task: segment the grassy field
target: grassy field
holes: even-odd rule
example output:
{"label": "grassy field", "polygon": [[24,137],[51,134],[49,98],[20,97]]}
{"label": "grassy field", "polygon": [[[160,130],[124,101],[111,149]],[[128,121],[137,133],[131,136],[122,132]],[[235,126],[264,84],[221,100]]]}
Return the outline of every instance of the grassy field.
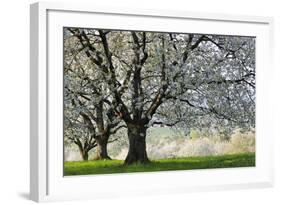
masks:
{"label": "grassy field", "polygon": [[123,161],[119,160],[93,161],[88,161],[66,162],[64,164],[64,176],[77,175],[102,174],[118,173],[141,172],[167,171],[170,170],[183,170],[200,169],[219,168],[242,167],[248,167],[255,166],[255,153],[246,153],[244,154],[240,154],[219,156],[197,157],[178,158],[168,159],[156,160],[144,165],[140,164],[136,164],[128,166],[123,166]]}

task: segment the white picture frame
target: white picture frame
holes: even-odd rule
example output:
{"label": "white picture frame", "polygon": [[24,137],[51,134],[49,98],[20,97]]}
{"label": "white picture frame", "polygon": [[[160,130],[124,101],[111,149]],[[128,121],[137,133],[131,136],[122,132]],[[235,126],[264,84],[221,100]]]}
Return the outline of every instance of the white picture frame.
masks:
{"label": "white picture frame", "polygon": [[[270,76],[268,71],[273,68],[271,64],[272,60],[273,36],[273,19],[269,17],[246,16],[178,11],[169,11],[116,8],[99,8],[94,5],[66,3],[53,3],[40,2],[31,5],[30,22],[30,119],[30,198],[36,202],[59,200],[84,199],[91,199],[107,197],[140,195],[147,194],[157,194],[194,191],[216,190],[273,186],[273,134],[271,130],[271,113],[265,108],[271,105],[267,98],[270,88]],[[256,124],[257,128],[256,167],[252,168],[242,168],[163,172],[149,173],[116,174],[92,176],[64,177],[62,171],[63,147],[62,126],[60,126],[62,119],[62,74],[62,26],[115,28],[157,31],[175,30],[185,32],[248,35],[257,36],[257,49],[256,53],[257,65],[257,97]],[[183,25],[192,25],[192,28],[183,28]],[[98,19],[98,23],[93,25],[93,19]]]}

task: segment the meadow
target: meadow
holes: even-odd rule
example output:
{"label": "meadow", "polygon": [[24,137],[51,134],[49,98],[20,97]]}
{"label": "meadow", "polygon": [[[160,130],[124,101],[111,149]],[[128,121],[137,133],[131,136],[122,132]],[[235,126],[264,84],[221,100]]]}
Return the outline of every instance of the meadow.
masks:
{"label": "meadow", "polygon": [[68,161],[64,163],[64,176],[77,175],[102,174],[124,173],[135,172],[147,172],[164,171],[181,170],[204,169],[221,168],[244,167],[251,167],[255,166],[255,153],[243,153],[241,154],[222,155],[214,156],[203,156],[191,157],[171,158],[165,159],[153,160],[146,164],[135,164],[124,166],[122,160],[102,160],[98,161],[94,160],[86,161]]}

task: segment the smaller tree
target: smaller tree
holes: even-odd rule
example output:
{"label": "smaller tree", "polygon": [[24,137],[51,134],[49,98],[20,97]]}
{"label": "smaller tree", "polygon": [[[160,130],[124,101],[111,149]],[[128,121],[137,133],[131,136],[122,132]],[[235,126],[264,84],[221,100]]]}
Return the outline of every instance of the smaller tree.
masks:
{"label": "smaller tree", "polygon": [[86,130],[90,133],[89,137],[95,140],[96,146],[96,151],[94,159],[98,160],[103,159],[110,159],[107,149],[107,144],[118,139],[110,139],[110,136],[115,134],[120,129],[124,126],[120,118],[115,111],[117,105],[113,104],[108,93],[108,88],[104,82],[103,78],[96,70],[96,65],[89,61],[88,56],[88,51],[86,51],[86,56],[84,51],[81,47],[79,41],[75,36],[75,29],[65,29],[64,34],[64,91],[64,103],[65,117],[73,116],[83,122],[82,128]]}
{"label": "smaller tree", "polygon": [[65,124],[65,128],[64,133],[65,131],[65,137],[64,139],[66,144],[73,144],[77,145],[81,156],[83,160],[87,161],[89,158],[89,153],[93,148],[97,146],[96,140],[95,139],[95,135],[90,128],[91,127],[85,126],[85,120],[82,116],[78,116],[78,118],[77,119],[73,119],[67,118]]}

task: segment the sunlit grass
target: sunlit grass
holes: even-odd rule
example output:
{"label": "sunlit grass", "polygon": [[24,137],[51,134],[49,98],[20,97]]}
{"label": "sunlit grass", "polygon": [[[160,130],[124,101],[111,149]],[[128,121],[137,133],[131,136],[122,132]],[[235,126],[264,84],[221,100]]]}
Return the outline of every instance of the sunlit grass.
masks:
{"label": "sunlit grass", "polygon": [[164,159],[152,161],[147,164],[135,164],[128,166],[124,166],[122,160],[87,161],[69,162],[64,162],[64,176],[75,175],[101,174],[119,173],[140,172],[168,171],[171,170],[181,170],[202,169],[219,168],[242,167],[248,167],[255,166],[255,153],[246,153],[244,154],[227,155],[219,156],[196,157],[178,158]]}

